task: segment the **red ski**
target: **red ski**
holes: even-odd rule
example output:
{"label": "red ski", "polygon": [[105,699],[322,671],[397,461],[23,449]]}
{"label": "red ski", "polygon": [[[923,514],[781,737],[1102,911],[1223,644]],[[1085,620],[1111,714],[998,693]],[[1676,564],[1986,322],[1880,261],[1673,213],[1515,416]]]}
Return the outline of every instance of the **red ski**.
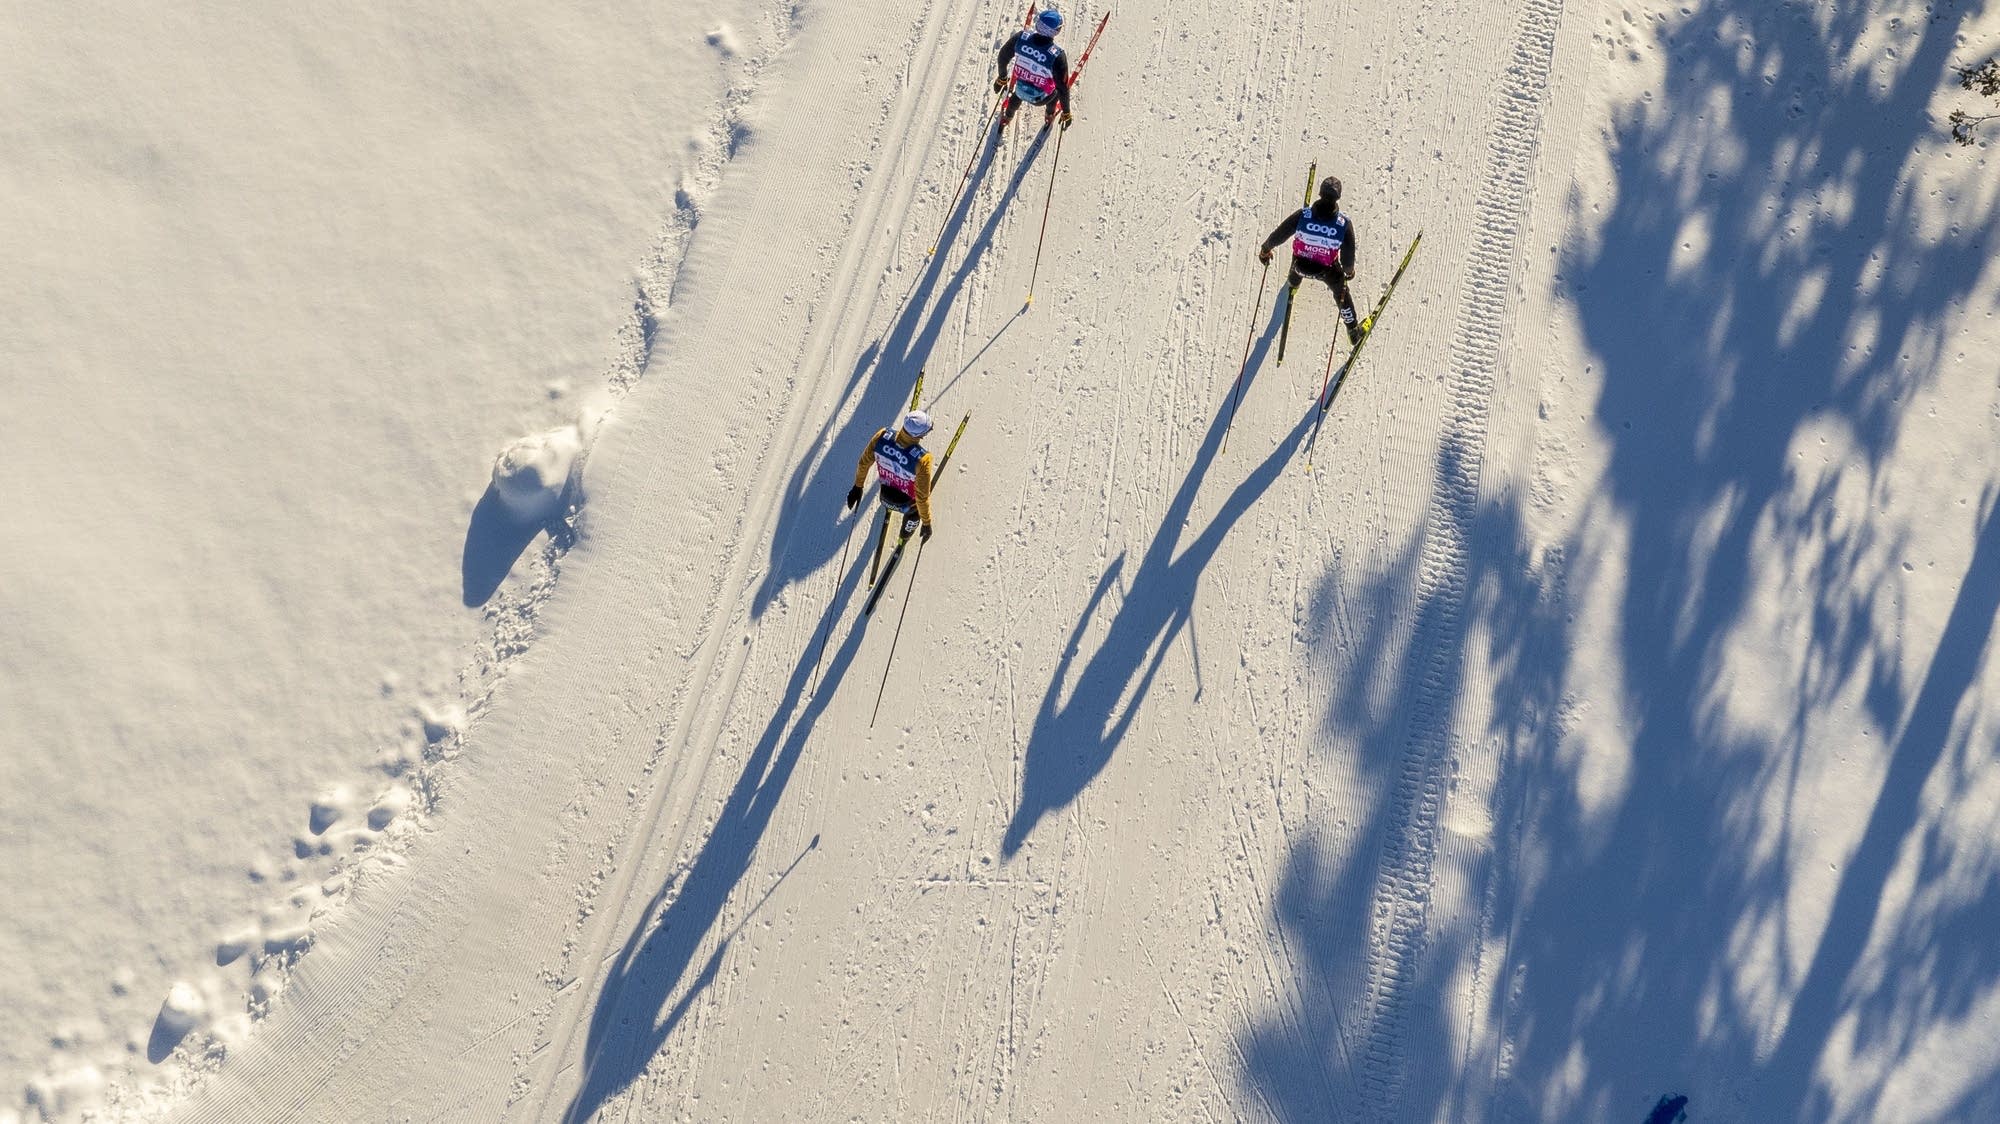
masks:
{"label": "red ski", "polygon": [[1070,76],[1069,87],[1072,91],[1079,80],[1084,69],[1098,40],[1111,17],[1111,12],[1107,10],[1093,33]]}

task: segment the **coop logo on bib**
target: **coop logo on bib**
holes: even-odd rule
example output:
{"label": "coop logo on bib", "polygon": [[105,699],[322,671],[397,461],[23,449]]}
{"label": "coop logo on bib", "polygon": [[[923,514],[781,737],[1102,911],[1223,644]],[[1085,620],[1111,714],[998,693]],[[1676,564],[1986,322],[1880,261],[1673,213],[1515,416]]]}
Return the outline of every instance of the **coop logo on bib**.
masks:
{"label": "coop logo on bib", "polygon": [[1056,88],[1056,80],[1050,56],[1034,47],[1024,43],[1017,48],[1013,62],[1011,76],[1017,89],[1025,86],[1044,98],[1054,93]]}
{"label": "coop logo on bib", "polygon": [[1315,221],[1309,209],[1301,214],[1293,245],[1293,257],[1331,267],[1337,260],[1345,238],[1345,223],[1342,216],[1330,222]]}
{"label": "coop logo on bib", "polygon": [[916,469],[925,451],[921,445],[901,446],[891,431],[885,429],[877,439],[875,448],[878,477],[883,485],[908,493],[915,487]]}

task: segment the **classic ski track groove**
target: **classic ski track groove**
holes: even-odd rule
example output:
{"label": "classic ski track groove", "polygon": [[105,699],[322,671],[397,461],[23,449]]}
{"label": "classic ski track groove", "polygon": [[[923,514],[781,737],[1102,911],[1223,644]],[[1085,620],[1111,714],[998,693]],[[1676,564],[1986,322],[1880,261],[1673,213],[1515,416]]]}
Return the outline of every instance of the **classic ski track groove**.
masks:
{"label": "classic ski track groove", "polygon": [[[697,818],[694,813],[745,666],[755,646],[748,616],[756,572],[754,544],[769,541],[790,458],[772,455],[745,498],[736,538],[728,544],[724,577],[715,590],[700,646],[684,684],[704,684],[702,690],[682,693],[686,700],[662,736],[671,763],[651,792],[616,874],[599,896],[618,908],[603,911],[585,952],[575,958],[580,982],[559,1027],[546,1033],[554,1064],[536,1095],[530,1120],[552,1119],[548,1107],[559,1091],[588,1080],[585,1073],[566,1083],[579,1028],[587,1024],[590,1012],[611,996],[600,996],[597,984],[614,949],[654,900],[632,896],[639,872],[650,869],[641,852],[660,850],[662,825],[673,824],[663,853],[675,856],[674,877],[683,869]],[[800,377],[771,448],[794,451],[832,370],[836,346],[862,333],[880,285],[881,270],[896,254],[905,222],[886,227],[877,220],[886,198],[893,197],[903,220],[933,145],[895,145],[898,155],[871,173],[871,185],[857,198],[849,238],[828,284],[827,315],[814,323],[802,356]],[[918,134],[916,108],[930,86],[906,84],[885,132],[885,147]],[[912,73],[931,73],[953,11],[926,25],[919,50],[911,56]],[[628,1113],[641,1102],[652,1081],[643,1078],[619,1095]],[[956,42],[961,48],[976,26],[976,19],[962,19]],[[724,659],[720,650],[727,636],[739,633],[743,638]],[[697,1035],[706,1022],[697,1010],[689,1021]],[[844,334],[837,327],[856,321]]]}
{"label": "classic ski track groove", "polygon": [[1372,1118],[1395,1120],[1411,1068],[1406,1046],[1409,1009],[1425,947],[1439,832],[1453,744],[1454,695],[1448,688],[1453,662],[1462,658],[1459,637],[1468,570],[1467,534],[1476,513],[1489,412],[1510,285],[1518,255],[1519,220],[1530,191],[1562,0],[1529,0],[1500,92],[1500,112],[1490,144],[1486,189],[1480,193],[1458,328],[1454,336],[1449,406],[1420,557],[1417,583],[1421,600],[1439,600],[1438,626],[1423,636],[1422,676],[1398,775],[1393,786],[1383,852],[1374,890],[1361,1057],[1363,1102]]}

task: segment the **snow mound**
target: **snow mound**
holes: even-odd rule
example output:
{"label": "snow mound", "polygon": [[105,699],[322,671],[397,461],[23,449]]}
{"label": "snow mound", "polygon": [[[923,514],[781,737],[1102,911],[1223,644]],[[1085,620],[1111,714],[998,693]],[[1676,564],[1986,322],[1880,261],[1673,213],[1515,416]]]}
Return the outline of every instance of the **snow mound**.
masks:
{"label": "snow mound", "polygon": [[407,813],[412,803],[412,795],[408,789],[396,786],[382,794],[368,812],[367,819],[368,826],[375,831],[381,831],[387,828],[393,821]]}
{"label": "snow mound", "polygon": [[355,798],[351,789],[343,785],[336,785],[323,790],[314,800],[309,810],[309,827],[313,835],[322,835],[335,823],[353,814],[355,807]]}
{"label": "snow mound", "polygon": [[206,1000],[196,988],[184,981],[177,981],[171,988],[161,1008],[158,1018],[161,1026],[172,1034],[181,1035],[193,1029],[205,1017],[207,1010]]}
{"label": "snow mound", "polygon": [[705,35],[705,42],[717,52],[719,56],[726,59],[733,58],[742,53],[742,46],[740,38],[732,27],[726,23],[719,25]]}
{"label": "snow mound", "polygon": [[544,520],[558,511],[582,446],[582,438],[577,425],[568,425],[519,439],[500,454],[493,469],[492,483],[495,494],[515,516],[523,520]]}
{"label": "snow mound", "polygon": [[[207,1019],[209,1008],[207,999],[195,986],[185,981],[176,981],[172,986],[157,1015],[147,1046],[147,1059],[155,1065],[167,1058],[187,1035]],[[50,1090],[58,1104],[70,1102],[73,1092]],[[60,1113],[48,1113],[49,1101],[43,1101],[44,1114],[56,1118]],[[95,1083],[92,1100],[101,1089],[101,1080]]]}
{"label": "snow mound", "polygon": [[88,1106],[99,1103],[107,1084],[100,1070],[95,1065],[83,1064],[54,1075],[40,1077],[29,1082],[25,1090],[27,1107],[40,1113],[42,1120],[74,1120]]}
{"label": "snow mound", "polygon": [[417,715],[425,741],[434,744],[444,741],[462,732],[469,719],[463,706],[449,704],[419,706]]}

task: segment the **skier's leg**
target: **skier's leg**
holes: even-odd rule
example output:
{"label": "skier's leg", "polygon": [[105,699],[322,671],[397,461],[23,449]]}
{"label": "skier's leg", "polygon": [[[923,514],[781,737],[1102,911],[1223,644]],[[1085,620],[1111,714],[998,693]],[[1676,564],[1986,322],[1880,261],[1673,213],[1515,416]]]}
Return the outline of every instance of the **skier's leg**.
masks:
{"label": "skier's leg", "polygon": [[1340,269],[1336,267],[1327,271],[1326,277],[1328,285],[1332,290],[1339,307],[1341,319],[1345,325],[1351,344],[1358,344],[1365,333],[1363,327],[1359,324],[1357,311],[1344,277]]}
{"label": "skier's leg", "polygon": [[1008,125],[1020,106],[1021,100],[1018,94],[1010,92],[1004,104],[998,120],[998,128],[1004,129]]}
{"label": "skier's leg", "polygon": [[900,537],[906,539],[916,532],[920,521],[916,509],[914,499],[906,492],[898,488],[886,487],[882,489],[885,522],[884,526],[885,536],[892,513],[902,515]]}

